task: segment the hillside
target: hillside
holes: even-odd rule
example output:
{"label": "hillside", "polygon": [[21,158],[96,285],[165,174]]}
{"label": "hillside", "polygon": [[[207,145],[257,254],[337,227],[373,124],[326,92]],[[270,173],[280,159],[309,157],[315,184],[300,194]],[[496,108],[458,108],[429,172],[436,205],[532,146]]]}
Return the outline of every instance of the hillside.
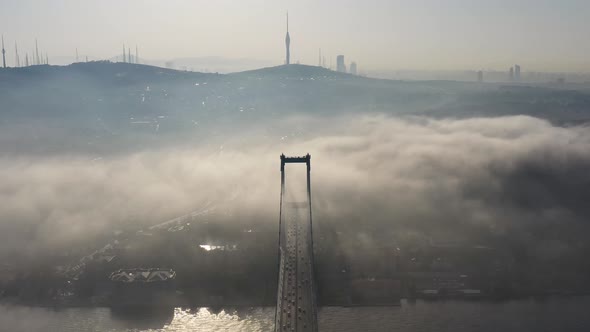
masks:
{"label": "hillside", "polygon": [[[590,121],[590,93],[583,89],[563,87],[508,86],[444,81],[404,82],[357,77],[314,66],[298,65],[278,66],[231,74],[216,74],[179,71],[144,65],[104,62],[90,62],[61,66],[40,66],[0,69],[0,146],[8,151],[26,151],[47,152],[63,149],[101,152],[172,144],[211,141],[237,131],[247,131],[266,123],[285,121],[294,116],[316,116],[329,117],[351,114],[383,114],[397,116],[417,115],[444,118],[456,118],[478,116],[528,115],[547,119],[556,123],[577,123]],[[285,129],[272,126],[265,129],[267,136],[281,137]]]}

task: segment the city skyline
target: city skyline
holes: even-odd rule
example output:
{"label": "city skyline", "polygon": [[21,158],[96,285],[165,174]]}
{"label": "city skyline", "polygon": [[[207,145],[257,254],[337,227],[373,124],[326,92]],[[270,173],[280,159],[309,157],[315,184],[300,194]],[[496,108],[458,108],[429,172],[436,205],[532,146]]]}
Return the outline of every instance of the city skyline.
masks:
{"label": "city skyline", "polygon": [[[568,75],[578,75],[570,77],[576,82],[587,81],[589,73],[546,72],[528,71],[526,80],[521,75],[521,66],[516,64],[505,70],[506,76],[502,77],[502,70],[485,69],[446,70],[451,76],[447,77],[439,76],[433,79],[470,81],[468,77],[472,71],[477,75],[476,81],[484,82],[483,73],[493,74],[491,82],[537,82],[541,81],[562,83],[566,81]],[[357,61],[351,60],[347,66],[343,55],[336,55],[336,67],[332,68],[332,62],[329,67],[319,48],[318,66],[345,73],[349,73],[353,75],[372,76],[381,78],[402,79],[412,70],[402,70],[397,74],[392,75],[386,71],[381,72],[373,70],[357,72]],[[151,65],[182,70],[195,71],[193,67],[182,66],[177,67],[173,60],[168,60],[162,64],[155,63],[155,61],[145,61],[139,57],[138,45],[135,45],[135,55],[132,54],[131,47],[126,48],[123,43],[123,53],[107,59],[92,59],[92,61],[101,60]],[[31,53],[33,59],[30,63],[26,52],[24,63],[20,59],[17,42],[15,41],[13,66],[5,65],[3,67],[26,67],[30,65],[50,65],[48,54],[42,52],[39,56],[38,42],[35,38],[35,49]],[[283,64],[290,64],[290,41],[288,15],[287,11],[286,18],[286,35],[285,40],[286,54]],[[89,62],[88,54],[81,61],[77,47],[71,62]],[[424,70],[421,72],[439,75],[445,70]],[[453,73],[464,72],[462,77],[452,77]],[[4,59],[4,40],[2,40],[2,54]],[[406,79],[420,79],[415,77],[406,77]],[[210,72],[209,68],[205,68],[204,72]],[[57,65],[63,65],[63,61]]]}
{"label": "city skyline", "polygon": [[[590,72],[590,45],[583,34],[590,26],[583,13],[590,11],[590,3],[574,0],[557,2],[522,0],[504,7],[506,1],[481,1],[476,4],[463,0],[451,0],[442,5],[432,0],[424,0],[419,2],[374,0],[362,3],[350,1],[327,1],[320,4],[311,1],[266,3],[258,0],[238,3],[226,0],[213,3],[196,4],[188,1],[175,0],[166,2],[133,0],[122,2],[108,1],[81,4],[74,1],[49,2],[7,0],[0,15],[0,28],[9,46],[16,41],[23,54],[35,48],[32,42],[37,37],[46,53],[58,56],[72,56],[76,49],[92,58],[107,59],[117,55],[121,44],[139,45],[146,59],[165,59],[212,56],[268,60],[278,65],[284,63],[284,49],[277,43],[284,34],[284,13],[288,9],[293,18],[290,28],[297,38],[291,41],[291,63],[317,64],[317,48],[322,48],[325,57],[334,61],[337,54],[344,54],[367,69],[453,70],[472,69],[500,70],[519,62],[532,71]],[[567,22],[556,22],[556,16],[568,16]],[[7,62],[12,63],[13,51],[7,51]]]}

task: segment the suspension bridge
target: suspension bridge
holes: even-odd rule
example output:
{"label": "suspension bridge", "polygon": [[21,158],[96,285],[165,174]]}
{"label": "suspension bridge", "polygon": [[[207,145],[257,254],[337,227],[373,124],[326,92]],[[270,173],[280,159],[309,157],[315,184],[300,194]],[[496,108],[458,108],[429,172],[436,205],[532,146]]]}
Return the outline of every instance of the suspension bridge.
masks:
{"label": "suspension bridge", "polygon": [[[275,332],[298,332],[317,331],[317,298],[314,269],[313,233],[312,229],[310,163],[312,157],[308,154],[302,157],[287,157],[281,154],[281,186],[279,232],[279,274],[276,311],[275,318]],[[303,192],[291,189],[299,184],[301,179],[286,177],[286,168],[288,164],[306,164],[306,187]]]}

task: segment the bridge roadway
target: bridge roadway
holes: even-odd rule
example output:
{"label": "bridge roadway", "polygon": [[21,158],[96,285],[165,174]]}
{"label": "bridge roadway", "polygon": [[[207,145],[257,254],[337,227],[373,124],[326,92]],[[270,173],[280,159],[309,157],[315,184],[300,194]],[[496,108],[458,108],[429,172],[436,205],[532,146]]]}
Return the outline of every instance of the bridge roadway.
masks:
{"label": "bridge roadway", "polygon": [[309,171],[308,167],[308,183],[306,193],[289,190],[285,190],[284,173],[282,179],[280,234],[280,249],[279,284],[275,328],[275,332],[298,332],[317,331],[317,311],[314,278],[312,228],[310,206]]}

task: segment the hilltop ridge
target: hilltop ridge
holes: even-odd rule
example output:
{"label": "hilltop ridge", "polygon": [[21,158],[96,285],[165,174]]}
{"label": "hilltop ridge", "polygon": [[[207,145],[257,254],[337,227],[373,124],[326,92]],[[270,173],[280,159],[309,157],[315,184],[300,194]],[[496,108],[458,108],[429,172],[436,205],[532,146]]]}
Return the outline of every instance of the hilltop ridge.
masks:
{"label": "hilltop ridge", "polygon": [[323,67],[297,64],[290,64],[288,65],[283,65],[271,67],[267,67],[258,69],[228,74],[229,75],[263,76],[282,77],[322,77],[345,78],[354,78],[358,77],[351,74],[337,72]]}
{"label": "hilltop ridge", "polygon": [[182,71],[149,65],[104,61],[93,61],[74,63],[66,66],[48,65],[38,65],[25,67],[0,69],[0,81],[17,81],[29,79],[39,79],[84,76],[92,77],[95,81],[104,79],[130,83],[134,82],[155,80],[159,81],[210,78],[233,77],[250,77],[289,78],[311,78],[316,77],[350,79],[356,77],[350,74],[341,73],[320,67],[296,64],[262,68],[248,71],[225,74]]}

